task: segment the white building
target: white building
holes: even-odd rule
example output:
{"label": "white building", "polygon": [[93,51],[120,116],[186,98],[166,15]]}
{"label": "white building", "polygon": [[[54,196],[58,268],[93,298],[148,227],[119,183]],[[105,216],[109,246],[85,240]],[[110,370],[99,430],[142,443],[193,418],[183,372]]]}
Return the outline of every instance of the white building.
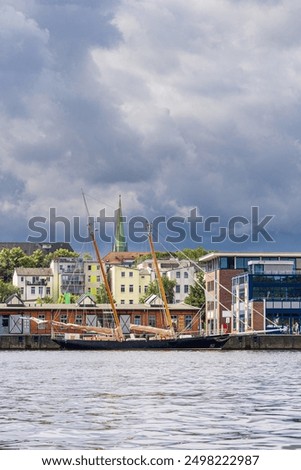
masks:
{"label": "white building", "polygon": [[52,261],[50,267],[53,273],[53,297],[56,302],[60,295],[67,293],[73,294],[79,296],[85,293],[85,280],[84,263],[82,259],[78,258],[65,258],[61,257],[63,258],[58,258]]}
{"label": "white building", "polygon": [[[171,280],[176,280],[176,285],[174,289],[174,303],[179,303],[184,302],[185,298],[189,295],[190,291],[190,287],[195,284],[196,269],[194,265],[188,260],[180,260],[176,258],[171,258],[167,259],[158,259],[159,270],[162,276],[167,276]],[[147,269],[150,273],[153,281],[156,277],[153,260],[151,259],[145,260],[136,267],[139,269]]]}
{"label": "white building", "polygon": [[40,298],[41,299],[45,297],[53,297],[53,276],[52,269],[48,268],[25,268],[21,267],[14,270],[13,279],[13,285],[20,289],[20,296],[23,301],[35,301]]}

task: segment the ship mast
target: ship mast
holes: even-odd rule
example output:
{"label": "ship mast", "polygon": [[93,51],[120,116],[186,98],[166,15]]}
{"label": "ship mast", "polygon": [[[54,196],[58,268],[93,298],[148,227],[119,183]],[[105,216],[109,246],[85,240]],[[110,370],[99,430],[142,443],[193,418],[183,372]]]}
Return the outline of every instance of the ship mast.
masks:
{"label": "ship mast", "polygon": [[168,326],[172,335],[174,337],[175,333],[169,308],[168,305],[165,290],[163,284],[161,275],[158,264],[157,258],[155,253],[153,241],[151,232],[151,228],[149,228],[148,239],[149,237],[149,242],[153,259],[156,273],[159,287],[164,306],[167,323],[167,327]]}
{"label": "ship mast", "polygon": [[90,217],[88,208],[84,193],[82,193],[89,221],[88,225],[89,229],[89,234],[95,251],[96,257],[100,267],[105,287],[113,313],[113,315],[116,327],[115,331],[116,333],[116,339],[120,341],[124,341],[124,336],[121,327],[120,322],[114,301],[108,281],[105,269],[104,264],[101,258],[100,253],[95,237],[94,229],[93,224]]}

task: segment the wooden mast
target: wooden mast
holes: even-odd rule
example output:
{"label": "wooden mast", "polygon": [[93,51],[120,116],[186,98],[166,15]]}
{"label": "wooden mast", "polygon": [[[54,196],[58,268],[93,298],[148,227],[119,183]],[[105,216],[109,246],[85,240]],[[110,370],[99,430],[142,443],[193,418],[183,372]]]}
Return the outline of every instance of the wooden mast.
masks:
{"label": "wooden mast", "polygon": [[153,259],[158,282],[161,295],[164,305],[166,318],[167,322],[167,326],[168,326],[173,337],[175,333],[169,308],[168,305],[164,287],[163,284],[161,275],[158,264],[157,258],[155,253],[153,241],[152,239],[151,228],[149,228],[149,235],[148,233],[149,242]]}
{"label": "wooden mast", "polygon": [[[88,227],[89,227],[89,233],[96,255],[97,260],[100,266],[101,271],[106,290],[113,313],[113,315],[116,327],[116,339],[120,341],[124,341],[124,336],[121,327],[120,322],[114,301],[108,281],[106,274],[104,265],[100,255],[100,252],[97,244],[95,238],[94,230],[92,222],[89,220]],[[88,217],[90,219],[89,212],[84,193],[82,193]]]}

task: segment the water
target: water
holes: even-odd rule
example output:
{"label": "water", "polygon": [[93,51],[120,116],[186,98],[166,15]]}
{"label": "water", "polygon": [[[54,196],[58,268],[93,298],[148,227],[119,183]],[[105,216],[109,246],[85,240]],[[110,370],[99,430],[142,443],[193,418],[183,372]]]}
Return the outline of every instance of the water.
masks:
{"label": "water", "polygon": [[263,449],[301,449],[301,379],[300,372],[301,352],[295,351],[168,351],[164,352],[146,351],[112,352],[86,351],[1,351],[0,356],[1,360],[0,423],[0,449],[96,449]]}

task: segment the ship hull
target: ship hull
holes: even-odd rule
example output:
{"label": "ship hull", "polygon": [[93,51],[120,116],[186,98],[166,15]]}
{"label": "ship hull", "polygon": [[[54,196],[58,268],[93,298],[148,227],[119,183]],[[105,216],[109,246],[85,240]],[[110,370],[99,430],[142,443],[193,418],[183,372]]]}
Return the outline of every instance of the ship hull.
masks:
{"label": "ship hull", "polygon": [[54,340],[62,349],[83,350],[159,350],[182,349],[221,349],[228,340],[230,336],[226,335],[220,335],[216,336],[205,336],[157,340],[134,340],[130,339],[125,341],[117,341],[74,339],[55,338]]}

